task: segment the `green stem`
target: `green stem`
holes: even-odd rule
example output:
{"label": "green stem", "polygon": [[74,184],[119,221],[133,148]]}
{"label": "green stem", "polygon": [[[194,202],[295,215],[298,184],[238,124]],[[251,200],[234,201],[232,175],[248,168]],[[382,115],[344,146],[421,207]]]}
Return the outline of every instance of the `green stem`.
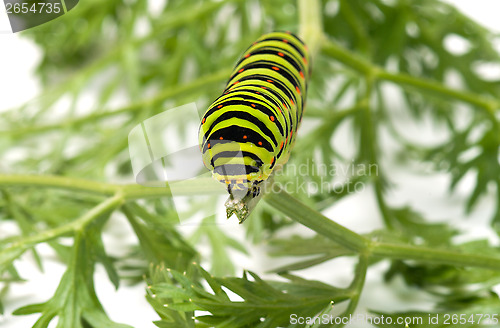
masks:
{"label": "green stem", "polygon": [[[106,196],[111,196],[120,192],[125,200],[130,200],[146,198],[150,198],[171,197],[171,189],[168,187],[147,187],[136,184],[130,184],[120,185],[69,177],[45,175],[4,175],[0,174],[0,187],[36,187],[62,189],[70,191],[83,192]],[[181,196],[203,194],[224,194],[226,191],[218,185],[213,183],[213,178],[199,178],[176,182],[175,185],[175,194]]]}
{"label": "green stem", "polygon": [[366,60],[360,56],[338,45],[332,41],[325,38],[321,49],[324,53],[364,75],[373,75],[374,79],[379,80],[394,82],[403,87],[410,89],[415,89],[432,93],[437,96],[456,99],[484,109],[492,116],[495,112],[500,106],[500,101],[487,98],[481,95],[462,90],[451,89],[438,82],[426,79],[418,78],[402,73],[390,73]]}
{"label": "green stem", "polygon": [[379,68],[377,68],[365,59],[357,54],[353,53],[330,40],[323,38],[322,51],[327,55],[333,58],[357,71],[364,75],[371,75]]}
{"label": "green stem", "polygon": [[402,73],[392,73],[382,70],[377,70],[376,78],[383,80],[393,82],[402,87],[410,90],[415,89],[428,92],[438,96],[451,98],[485,109],[488,113],[494,117],[495,110],[500,106],[500,103],[491,99],[486,99],[485,97],[463,90],[458,90],[449,88],[438,82],[427,79],[418,78]]}
{"label": "green stem", "polygon": [[333,240],[343,246],[359,253],[365,251],[368,246],[368,240],[362,236],[338,224],[324,216],[320,213],[310,208],[286,192],[280,189],[275,185],[272,192],[267,195],[264,199],[272,206],[299,223],[306,226],[324,236]]}
{"label": "green stem", "polygon": [[[349,304],[346,310],[342,314],[344,317],[353,314],[357,307],[366,280],[366,276],[368,269],[369,263],[369,259],[367,255],[362,255],[359,259],[358,265],[356,267],[356,273],[355,277],[353,281],[349,287],[349,289],[353,294],[350,299]],[[347,324],[341,323],[335,327],[343,327]]]}
{"label": "green stem", "polygon": [[299,35],[307,45],[313,60],[321,47],[323,33],[321,3],[319,0],[298,0],[299,20],[300,28]]}
{"label": "green stem", "polygon": [[38,187],[62,189],[73,191],[82,191],[100,195],[114,195],[119,189],[117,185],[115,185],[82,179],[69,177],[46,175],[8,175],[0,174],[0,187],[15,187],[19,186],[26,187]]}
{"label": "green stem", "polygon": [[478,267],[500,271],[500,257],[485,256],[480,254],[475,254],[450,251],[402,244],[380,243],[372,243],[370,249],[372,257],[377,257],[404,260],[413,260],[436,264],[445,264],[458,267]]}
{"label": "green stem", "polygon": [[[364,125],[361,132],[363,136],[360,141],[361,145],[360,149],[368,153],[368,163],[378,165],[377,173],[374,180],[375,194],[380,211],[382,215],[382,218],[386,226],[391,230],[393,226],[391,218],[391,213],[387,205],[383,196],[383,173],[379,167],[380,163],[378,160],[377,137],[377,124],[373,119],[371,103],[370,102],[374,84],[375,82],[375,78],[371,71],[365,76],[366,84],[365,94],[361,101],[364,106],[364,119],[362,124]],[[363,140],[367,143],[366,147],[363,147]]]}
{"label": "green stem", "polygon": [[371,44],[368,36],[366,32],[363,28],[363,23],[356,14],[352,8],[348,0],[340,0],[340,13],[344,18],[349,26],[348,28],[352,30],[358,42],[355,44],[359,46],[360,52],[364,53],[368,53]]}
{"label": "green stem", "polygon": [[282,190],[276,190],[275,186],[273,192],[268,194],[264,199],[272,206],[299,223],[310,228],[320,234],[347,248],[355,251],[363,256],[367,256],[370,258],[382,258],[404,260],[413,260],[436,264],[446,264],[461,267],[481,267],[500,271],[500,257],[486,256],[477,254],[465,253],[458,251],[449,251],[409,245],[376,242],[354,232],[338,224],[316,211],[310,208],[298,200]]}
{"label": "green stem", "polygon": [[384,223],[388,229],[393,229],[393,225],[392,214],[390,209],[387,205],[383,194],[383,188],[382,181],[380,176],[377,176],[374,183],[374,190],[378,206]]}
{"label": "green stem", "polygon": [[50,241],[56,238],[82,229],[91,222],[98,218],[102,215],[115,209],[123,203],[124,199],[122,194],[118,193],[95,206],[79,218],[61,226],[48,230],[39,233],[28,237],[21,238],[13,242],[6,248],[1,251],[0,254],[6,252],[11,252],[17,250],[24,250],[39,243]]}

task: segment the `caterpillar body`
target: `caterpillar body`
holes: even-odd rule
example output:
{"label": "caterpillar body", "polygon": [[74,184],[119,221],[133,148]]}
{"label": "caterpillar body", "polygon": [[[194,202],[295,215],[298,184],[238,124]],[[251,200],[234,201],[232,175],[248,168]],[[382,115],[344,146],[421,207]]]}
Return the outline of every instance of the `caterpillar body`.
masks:
{"label": "caterpillar body", "polygon": [[222,94],[211,104],[202,118],[199,133],[199,140],[203,161],[216,180],[226,184],[230,197],[226,205],[228,219],[234,212],[241,223],[249,214],[249,203],[258,197],[263,183],[288,160],[303,113],[308,81],[310,73],[310,58],[305,44],[296,36],[288,32],[272,32],[262,36],[248,48],[236,65]]}

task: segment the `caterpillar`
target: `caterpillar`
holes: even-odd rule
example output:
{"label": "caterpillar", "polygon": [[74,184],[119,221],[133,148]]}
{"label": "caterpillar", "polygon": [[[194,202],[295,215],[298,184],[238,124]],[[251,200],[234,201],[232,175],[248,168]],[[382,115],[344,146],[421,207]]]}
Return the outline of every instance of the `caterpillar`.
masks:
{"label": "caterpillar", "polygon": [[288,161],[303,114],[308,80],[311,70],[309,54],[306,45],[296,36],[288,32],[272,32],[262,36],[247,49],[234,68],[223,92],[208,108],[202,118],[199,130],[199,142],[203,161],[215,179],[225,184],[230,197],[226,203],[226,211],[228,219],[234,212],[241,224],[249,214],[249,203],[259,197],[263,185],[275,171]]}

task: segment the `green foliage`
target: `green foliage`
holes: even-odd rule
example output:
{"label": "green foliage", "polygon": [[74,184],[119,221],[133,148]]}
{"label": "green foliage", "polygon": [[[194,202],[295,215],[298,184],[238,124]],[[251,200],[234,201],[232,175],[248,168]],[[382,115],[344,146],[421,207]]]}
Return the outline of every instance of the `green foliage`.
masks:
{"label": "green foliage", "polygon": [[[434,160],[438,166],[448,167],[452,177],[450,188],[454,189],[463,178],[469,173],[475,174],[475,187],[468,200],[466,207],[467,212],[470,212],[477,203],[480,196],[488,193],[488,186],[494,186],[500,191],[500,184],[499,177],[500,165],[499,161],[491,160],[498,156],[500,141],[500,136],[497,125],[486,125],[479,138],[474,138],[477,140],[471,140],[471,134],[479,128],[485,122],[472,122],[464,131],[456,131],[456,142],[453,144],[447,144],[438,146],[427,151],[428,158]],[[492,220],[497,230],[500,226],[500,206],[497,207]],[[471,159],[464,158],[463,154],[477,151],[477,154]],[[456,130],[452,126],[451,130]]]}
{"label": "green foliage", "polygon": [[133,203],[124,206],[123,211],[139,240],[141,251],[140,256],[144,256],[147,261],[146,268],[151,263],[163,263],[179,269],[186,269],[193,260],[196,259],[197,253],[172,226],[172,223],[168,224],[164,217],[150,213],[138,205]]}
{"label": "green foliage", "polygon": [[109,259],[105,253],[100,238],[100,231],[102,227],[96,226],[77,233],[74,238],[74,243],[67,270],[61,279],[60,283],[54,295],[49,301],[39,304],[33,304],[17,309],[13,314],[22,315],[37,313],[42,314],[33,327],[40,328],[47,328],[50,322],[57,316],[59,320],[56,327],[74,327],[81,328],[89,326],[96,327],[126,328],[131,326],[112,322],[106,315],[95,293],[93,279],[95,261],[101,261],[105,266],[112,282],[117,286],[117,275]]}
{"label": "green foliage", "polygon": [[[195,320],[201,323],[195,327],[232,327],[236,328],[245,327],[290,327],[290,315],[295,314],[306,317],[313,317],[334,300],[340,302],[347,299],[347,291],[318,282],[304,280],[290,275],[286,275],[287,282],[274,281],[266,282],[254,273],[245,271],[242,278],[227,277],[219,278],[213,276],[195,264],[196,276],[201,277],[202,281],[209,286],[211,291],[207,291],[201,284],[191,280],[187,274],[164,268],[157,268],[149,289],[148,300],[165,320],[157,323],[158,327],[194,327]],[[227,290],[239,296],[243,300],[239,301],[230,300]],[[195,315],[196,311],[208,311],[212,315],[205,316]]]}
{"label": "green foliage", "polygon": [[[35,327],[46,327],[57,317],[59,327],[129,327],[110,321],[95,293],[93,276],[96,263],[102,264],[115,288],[123,288],[123,279],[148,284],[147,299],[159,316],[157,327],[306,327],[290,324],[290,313],[310,317],[333,310],[339,316],[348,316],[355,312],[371,265],[387,259],[391,263],[384,275],[387,285],[398,276],[408,286],[427,294],[434,308],[426,313],[417,303],[411,311],[396,313],[382,304],[372,312],[376,315],[422,317],[423,325],[410,323],[410,327],[428,327],[428,316],[439,315],[442,328],[446,314],[497,314],[500,303],[493,287],[499,283],[500,253],[497,245],[482,239],[460,242],[464,232],[453,227],[453,218],[445,217],[437,224],[407,205],[395,207],[386,191],[406,181],[391,181],[389,164],[410,170],[413,163],[422,163],[449,177],[451,193],[471,174],[473,187],[465,191],[467,202],[456,205],[471,216],[482,198],[491,198],[496,206],[492,220],[492,231],[500,232],[500,162],[499,81],[486,79],[476,72],[479,65],[500,63],[500,57],[493,45],[493,34],[445,3],[435,0],[337,0],[217,1],[169,0],[163,7],[153,9],[148,1],[106,1],[86,0],[63,17],[22,33],[36,43],[43,53],[37,71],[43,89],[40,96],[19,107],[0,114],[0,192],[0,230],[6,223],[19,231],[0,239],[0,313],[5,312],[11,286],[24,280],[16,265],[23,253],[30,252],[41,270],[45,262],[34,246],[47,242],[67,268],[53,296],[46,303],[25,305],[14,314],[40,313]],[[169,188],[146,188],[133,183],[127,143],[128,132],[143,120],[172,107],[195,101],[203,109],[220,93],[234,63],[250,43],[269,30],[288,30],[302,34],[312,47],[313,71],[304,119],[312,128],[300,132],[289,165],[305,165],[310,173],[322,167],[368,165],[375,169],[340,176],[286,172],[274,179],[282,185],[337,183],[330,191],[296,189],[290,194],[278,189],[265,197],[245,224],[247,239],[257,244],[267,243],[269,254],[288,263],[271,269],[279,275],[275,280],[265,280],[246,270],[241,278],[233,275],[243,269],[234,261],[233,252],[252,255],[252,248],[237,241],[231,231],[213,224],[213,216],[188,236],[178,226]],[[385,227],[361,236],[320,213],[353,194],[357,182],[372,186]],[[342,288],[290,274],[343,256],[357,259],[350,286]],[[111,257],[101,239],[111,212],[121,224],[129,225],[139,240],[126,256]],[[432,145],[406,139],[396,119],[404,111],[418,123],[428,120],[447,137]],[[353,145],[351,154],[344,154],[331,142],[347,125]],[[462,38],[469,48],[461,54],[447,48],[448,38]],[[399,149],[399,162],[385,152],[383,131]],[[287,230],[301,224],[317,233],[309,237],[288,234]],[[185,195],[194,196],[211,192],[187,181],[184,186]],[[188,213],[202,213],[208,204],[192,200]],[[475,321],[451,322],[455,327],[481,327],[488,323]],[[187,117],[175,124],[180,128],[197,118]],[[74,242],[68,247],[61,238],[69,238]],[[396,93],[386,92],[390,85]]]}
{"label": "green foliage", "polygon": [[245,255],[249,255],[248,251],[245,248],[240,242],[226,234],[224,230],[220,228],[216,225],[215,216],[213,215],[205,218],[200,224],[200,225],[190,237],[190,242],[195,245],[201,244],[203,237],[207,240],[212,250],[211,259],[211,271],[213,275],[220,276],[230,274],[234,274],[235,266],[228,253],[229,248],[235,250]]}
{"label": "green foliage", "polygon": [[355,255],[356,253],[339,245],[333,241],[320,235],[317,235],[311,238],[305,238],[298,236],[293,236],[287,239],[273,239],[269,242],[272,247],[271,256],[281,256],[308,257],[306,260],[301,261],[278,268],[276,268],[272,271],[279,272],[286,272],[304,269],[324,262],[335,258],[344,256]]}

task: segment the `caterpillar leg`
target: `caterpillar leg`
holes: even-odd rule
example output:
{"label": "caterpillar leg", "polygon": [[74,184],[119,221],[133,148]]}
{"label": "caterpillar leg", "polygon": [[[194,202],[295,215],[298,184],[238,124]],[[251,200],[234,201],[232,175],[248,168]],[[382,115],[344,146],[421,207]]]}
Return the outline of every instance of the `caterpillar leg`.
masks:
{"label": "caterpillar leg", "polygon": [[240,224],[243,223],[253,209],[260,198],[261,194],[259,185],[254,185],[249,189],[245,191],[241,190],[232,189],[231,185],[228,186],[228,191],[230,195],[228,199],[225,204],[226,209],[226,213],[228,220],[234,213],[238,219]]}

